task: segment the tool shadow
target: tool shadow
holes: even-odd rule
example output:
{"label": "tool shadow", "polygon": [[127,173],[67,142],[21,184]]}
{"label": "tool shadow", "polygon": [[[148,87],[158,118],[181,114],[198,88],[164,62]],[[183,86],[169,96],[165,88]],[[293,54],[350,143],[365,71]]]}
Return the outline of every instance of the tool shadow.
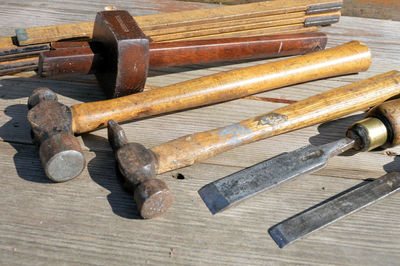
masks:
{"label": "tool shadow", "polygon": [[[273,229],[276,226],[301,215],[319,207],[331,201],[359,188],[371,182],[372,181],[374,181],[374,179],[367,179],[365,180],[364,180],[360,183],[341,192],[317,204],[290,217],[269,228],[268,231],[270,233],[272,228]],[[306,237],[307,235],[303,236]]]}
{"label": "tool shadow", "polygon": [[13,147],[16,151],[13,158],[15,168],[19,177],[27,181],[41,183],[52,183],[45,175],[38,153],[38,149],[32,142],[30,134],[30,127],[26,118],[28,111],[26,104],[14,104],[6,107],[4,111],[4,118],[8,121],[1,125],[0,130],[0,138],[6,143]]}
{"label": "tool shadow", "polygon": [[110,149],[108,150],[104,149],[99,151],[99,147],[109,147],[108,139],[91,134],[84,134],[82,137],[84,143],[96,156],[87,163],[87,168],[91,179],[99,185],[111,193],[107,195],[107,199],[113,212],[120,217],[131,219],[143,219],[137,209],[133,196],[133,192],[127,189],[124,185],[122,176],[118,174],[118,168],[115,160],[113,151]]}
{"label": "tool shadow", "polygon": [[[311,137],[309,139],[310,144],[317,146],[325,144],[339,139],[344,137],[346,133],[348,127],[354,123],[361,120],[365,118],[365,113],[363,113],[342,118],[327,122],[322,124],[318,126],[318,130],[319,134]],[[388,173],[400,171],[400,156],[396,153],[391,154],[387,154],[390,156],[394,156],[393,161],[384,165],[383,166],[384,171]],[[357,153],[357,151],[351,149],[347,151],[338,155],[339,156],[351,156]],[[385,150],[382,148],[377,148],[374,150]]]}
{"label": "tool shadow", "polygon": [[[27,72],[26,77],[22,76],[5,76],[0,79],[0,98],[7,99],[18,99],[30,96],[31,92],[35,89],[41,87],[45,87],[51,89],[56,93],[82,102],[89,102],[103,100],[108,99],[102,90],[93,74],[77,76],[46,78],[34,77],[34,72]],[[181,73],[215,67],[219,67],[243,63],[263,61],[266,59],[258,59],[254,60],[248,59],[246,60],[239,60],[228,62],[189,65],[185,66],[167,67],[163,67],[149,70],[148,77],[153,77],[177,73]],[[279,58],[274,59],[279,61]]]}
{"label": "tool shadow", "polygon": [[23,77],[12,77],[2,77],[0,80],[0,99],[12,100],[26,98],[23,102],[27,102],[27,99],[35,89],[42,87],[49,88],[57,94],[83,102],[87,102],[105,100],[106,96],[95,80],[92,82],[88,82],[78,78],[72,79],[56,80],[58,79],[47,79]]}
{"label": "tool shadow", "polygon": [[[346,132],[349,126],[356,122],[361,120],[365,117],[365,113],[353,115],[338,119],[326,122],[319,125],[317,129],[320,134],[310,137],[309,140],[310,144],[317,146],[323,145],[337,140],[342,138],[346,136]],[[358,152],[354,151],[356,150],[351,149],[347,151],[337,156],[351,156]]]}

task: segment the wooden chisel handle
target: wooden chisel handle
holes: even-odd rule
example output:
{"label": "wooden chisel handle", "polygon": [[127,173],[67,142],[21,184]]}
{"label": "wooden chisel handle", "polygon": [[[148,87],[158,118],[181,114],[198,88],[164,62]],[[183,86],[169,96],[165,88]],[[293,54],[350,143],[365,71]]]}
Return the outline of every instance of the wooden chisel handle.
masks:
{"label": "wooden chisel handle", "polygon": [[368,46],[356,41],[352,41],[347,44],[305,55],[250,67],[220,73],[191,80],[152,90],[110,100],[79,104],[71,107],[73,120],[72,129],[74,133],[82,133],[106,126],[108,120],[112,119],[118,122],[164,113],[231,100],[264,91],[294,84],[327,77],[365,71],[370,66],[371,56]]}
{"label": "wooden chisel handle", "polygon": [[191,165],[238,146],[297,129],[334,119],[379,104],[388,99],[400,93],[400,71],[392,71],[374,77],[328,91],[262,115],[254,117],[244,121],[224,127],[204,132],[188,135],[154,147],[151,149],[155,154],[158,160],[158,164],[157,173],[161,173],[171,170]]}

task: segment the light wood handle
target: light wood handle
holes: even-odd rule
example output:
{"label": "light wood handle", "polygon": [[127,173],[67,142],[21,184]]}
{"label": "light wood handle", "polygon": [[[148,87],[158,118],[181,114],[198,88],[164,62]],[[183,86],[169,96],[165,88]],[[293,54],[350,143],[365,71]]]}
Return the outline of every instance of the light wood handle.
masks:
{"label": "light wood handle", "polygon": [[77,134],[87,132],[106,126],[108,120],[112,119],[118,122],[126,121],[134,118],[138,118],[226,101],[272,89],[303,82],[332,76],[365,71],[369,67],[371,60],[371,55],[367,46],[357,41],[353,41],[343,45],[309,54],[246,68],[229,71],[195,79],[160,88],[110,100],[79,104],[71,107],[73,119],[72,130]]}
{"label": "light wood handle", "polygon": [[208,131],[189,135],[171,141],[152,148],[151,150],[155,153],[158,158],[158,174],[171,170],[191,165],[220,153],[231,149],[238,146],[283,133],[337,118],[357,111],[364,110],[369,107],[377,105],[390,98],[400,93],[400,71],[392,71],[374,77],[328,91],[311,97],[293,104],[280,108],[273,111],[238,123]]}
{"label": "light wood handle", "polygon": [[375,117],[381,120],[385,125],[388,131],[388,139],[385,147],[391,147],[396,146],[400,144],[400,99],[390,101],[386,102],[372,109],[367,113],[367,117]]}

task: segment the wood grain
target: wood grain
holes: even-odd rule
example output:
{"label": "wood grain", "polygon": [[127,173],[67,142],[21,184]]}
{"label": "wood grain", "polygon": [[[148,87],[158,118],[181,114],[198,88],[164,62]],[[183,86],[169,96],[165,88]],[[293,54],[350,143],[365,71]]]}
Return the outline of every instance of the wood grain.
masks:
{"label": "wood grain", "polygon": [[[198,195],[197,190],[207,183],[283,152],[292,150],[310,143],[321,144],[343,137],[348,126],[366,115],[361,112],[323,124],[308,127],[236,148],[192,166],[160,175],[166,181],[174,196],[174,204],[165,216],[150,221],[138,220],[132,196],[123,190],[116,180],[113,154],[106,139],[107,130],[99,130],[80,137],[89,166],[82,176],[68,183],[56,184],[48,183],[41,167],[36,147],[32,145],[26,118],[26,100],[36,87],[49,87],[57,93],[60,101],[68,106],[84,102],[104,100],[105,96],[92,77],[48,80],[18,76],[0,77],[0,169],[2,177],[0,211],[0,265],[86,264],[94,265],[148,264],[153,265],[288,265],[396,265],[400,259],[398,250],[400,235],[399,194],[395,194],[312,235],[280,250],[268,235],[267,230],[270,226],[359,183],[366,178],[376,178],[388,171],[400,170],[400,147],[355,154],[345,154],[331,159],[325,169],[312,175],[305,176],[257,196],[218,215],[212,216]],[[309,82],[258,94],[255,96],[299,101],[318,93],[398,68],[400,49],[399,36],[400,22],[349,17],[342,17],[339,23],[323,29],[329,35],[328,48],[354,40],[362,41],[370,47],[373,57],[372,65],[367,72]],[[122,125],[129,139],[151,147],[182,136],[231,124],[287,105],[252,99],[240,99],[224,103],[138,120]],[[97,10],[111,3],[103,1],[72,1],[34,1],[25,2],[0,1],[0,36],[11,36],[15,28],[91,20]],[[163,86],[219,72],[279,60],[273,59],[219,64],[164,68],[152,71],[147,83],[152,86]],[[114,1],[115,5],[143,15],[153,13],[162,1]],[[177,173],[181,173],[185,179],[175,179]]]}

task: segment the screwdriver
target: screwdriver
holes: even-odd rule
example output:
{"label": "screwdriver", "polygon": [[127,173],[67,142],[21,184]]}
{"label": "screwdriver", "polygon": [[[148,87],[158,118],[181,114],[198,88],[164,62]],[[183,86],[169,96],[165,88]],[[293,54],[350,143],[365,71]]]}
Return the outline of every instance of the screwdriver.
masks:
{"label": "screwdriver", "polygon": [[244,199],[248,198],[260,192],[275,186],[281,183],[304,174],[315,172],[323,168],[327,165],[329,158],[330,158],[352,148],[358,151],[369,151],[379,147],[387,148],[400,144],[400,99],[397,99],[385,102],[373,108],[366,114],[366,118],[351,125],[347,130],[346,137],[320,146],[308,145],[288,153],[284,153],[227,176],[204,186],[198,192],[213,215]]}

